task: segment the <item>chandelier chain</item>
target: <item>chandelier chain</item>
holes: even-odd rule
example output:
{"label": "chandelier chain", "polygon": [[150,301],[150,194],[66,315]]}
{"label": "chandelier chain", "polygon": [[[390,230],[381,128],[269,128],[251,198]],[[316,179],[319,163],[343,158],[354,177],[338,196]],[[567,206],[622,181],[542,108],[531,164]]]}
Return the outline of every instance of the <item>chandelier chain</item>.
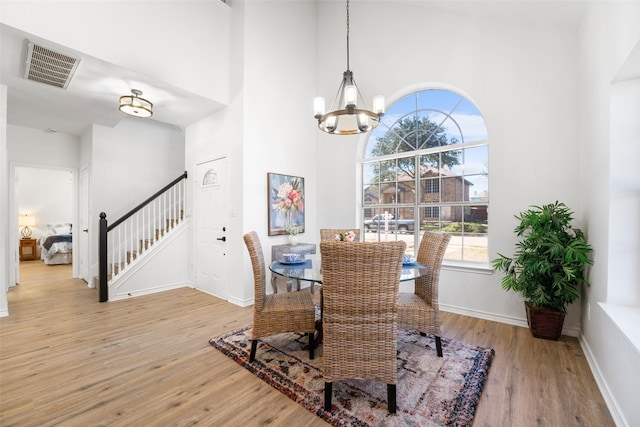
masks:
{"label": "chandelier chain", "polygon": [[346,35],[347,47],[347,70],[350,70],[349,59],[349,35],[350,29],[349,8],[349,0],[347,0],[346,3],[347,31]]}

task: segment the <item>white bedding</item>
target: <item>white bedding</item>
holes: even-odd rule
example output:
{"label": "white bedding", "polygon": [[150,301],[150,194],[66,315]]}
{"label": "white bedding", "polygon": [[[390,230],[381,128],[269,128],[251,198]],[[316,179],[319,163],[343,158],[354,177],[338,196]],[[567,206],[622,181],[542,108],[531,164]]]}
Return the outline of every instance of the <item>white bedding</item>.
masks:
{"label": "white bedding", "polygon": [[[40,237],[39,243],[41,254],[41,258],[47,265],[62,264],[68,264],[72,263],[72,244],[71,223],[64,223],[62,224],[47,224],[48,230],[45,234]],[[47,244],[47,238],[54,236],[55,237],[48,242]],[[50,242],[57,239],[65,241]]]}

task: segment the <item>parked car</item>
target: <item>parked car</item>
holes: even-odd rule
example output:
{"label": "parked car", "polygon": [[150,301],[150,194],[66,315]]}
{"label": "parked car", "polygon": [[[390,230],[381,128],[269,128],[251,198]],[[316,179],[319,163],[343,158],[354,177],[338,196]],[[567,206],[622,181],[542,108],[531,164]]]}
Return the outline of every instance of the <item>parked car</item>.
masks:
{"label": "parked car", "polygon": [[364,231],[374,231],[385,230],[385,223],[388,223],[388,230],[402,232],[413,232],[414,228],[414,219],[408,219],[404,220],[400,219],[395,219],[392,214],[379,214],[364,222]]}

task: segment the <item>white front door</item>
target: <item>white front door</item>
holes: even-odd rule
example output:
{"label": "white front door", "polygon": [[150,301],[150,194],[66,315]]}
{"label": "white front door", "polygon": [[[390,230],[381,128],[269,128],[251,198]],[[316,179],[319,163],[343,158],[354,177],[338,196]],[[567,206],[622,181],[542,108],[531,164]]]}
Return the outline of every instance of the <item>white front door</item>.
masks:
{"label": "white front door", "polygon": [[79,237],[79,252],[78,256],[79,270],[79,277],[87,282],[90,287],[94,287],[89,275],[89,220],[90,215],[89,208],[89,171],[87,167],[80,171],[79,188],[79,230],[75,231],[74,235]]}
{"label": "white front door", "polygon": [[227,158],[221,158],[196,165],[195,202],[195,238],[196,244],[195,251],[196,269],[195,288],[226,300],[228,296],[227,264],[226,259],[226,247],[228,200]]}

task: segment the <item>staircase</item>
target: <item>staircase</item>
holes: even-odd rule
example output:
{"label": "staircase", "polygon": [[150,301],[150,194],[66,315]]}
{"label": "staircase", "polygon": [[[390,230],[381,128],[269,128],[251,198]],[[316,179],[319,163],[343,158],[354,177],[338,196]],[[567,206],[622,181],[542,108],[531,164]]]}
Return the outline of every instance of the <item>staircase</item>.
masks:
{"label": "staircase", "polygon": [[167,240],[185,224],[184,208],[185,204],[185,189],[187,174],[186,170],[182,175],[177,178],[123,216],[108,226],[105,212],[100,214],[99,257],[99,274],[97,278],[99,290],[99,302],[105,302],[109,300],[109,289],[115,286],[118,281],[122,279],[138,264],[160,247],[163,241]]}

